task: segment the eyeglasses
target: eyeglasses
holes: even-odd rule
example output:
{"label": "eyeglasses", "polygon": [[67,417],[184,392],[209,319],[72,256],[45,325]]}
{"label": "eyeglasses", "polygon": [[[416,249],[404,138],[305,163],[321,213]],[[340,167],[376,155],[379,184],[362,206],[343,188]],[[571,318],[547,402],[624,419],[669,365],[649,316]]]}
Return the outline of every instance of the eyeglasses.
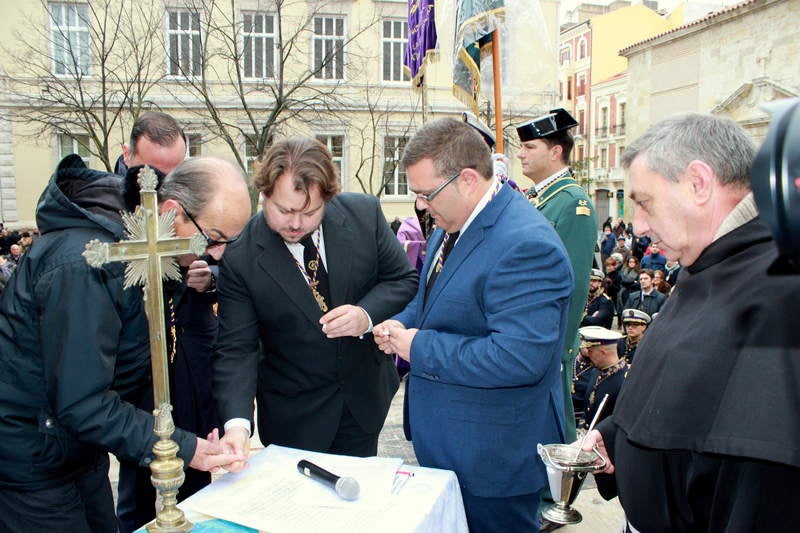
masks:
{"label": "eyeglasses", "polygon": [[423,200],[427,203],[429,203],[439,194],[452,182],[461,175],[461,169],[460,171],[448,179],[430,193],[425,195],[423,194],[416,194],[416,199]]}
{"label": "eyeglasses", "polygon": [[239,237],[234,237],[230,239],[214,239],[209,236],[202,228],[195,219],[190,213],[183,205],[179,204],[183,210],[187,217],[193,224],[200,233],[206,240],[207,244],[207,248],[211,248],[217,246],[230,244],[236,241]]}

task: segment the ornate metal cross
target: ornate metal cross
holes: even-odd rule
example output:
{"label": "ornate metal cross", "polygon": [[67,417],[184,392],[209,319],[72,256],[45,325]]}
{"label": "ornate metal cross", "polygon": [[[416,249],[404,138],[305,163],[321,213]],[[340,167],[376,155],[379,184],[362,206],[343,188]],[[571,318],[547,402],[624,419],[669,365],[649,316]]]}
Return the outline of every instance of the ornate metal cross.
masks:
{"label": "ornate metal cross", "polygon": [[184,481],[183,462],[176,457],[178,446],[170,437],[174,429],[171,412],[166,346],[162,281],[182,279],[175,257],[188,254],[203,255],[207,244],[203,235],[196,234],[191,238],[175,238],[174,231],[175,210],[159,216],[156,193],[157,175],[146,165],[139,173],[141,203],[133,213],[123,213],[122,218],[129,239],[114,243],[93,240],[87,244],[83,255],[91,266],[97,268],[109,262],[122,261],[127,262],[124,285],[125,289],[142,284],[145,309],[148,320],[155,412],[154,432],[160,437],[152,451],[158,457],[151,465],[153,483],[162,495],[163,508],[157,517],[155,527],[147,530],[187,530],[191,528],[180,510],[175,507],[177,491]]}

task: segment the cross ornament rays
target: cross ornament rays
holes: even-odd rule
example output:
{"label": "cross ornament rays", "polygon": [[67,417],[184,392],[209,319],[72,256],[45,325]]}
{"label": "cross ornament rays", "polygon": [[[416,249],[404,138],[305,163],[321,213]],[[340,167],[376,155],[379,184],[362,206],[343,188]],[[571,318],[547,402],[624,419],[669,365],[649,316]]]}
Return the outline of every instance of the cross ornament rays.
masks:
{"label": "cross ornament rays", "polygon": [[156,459],[151,463],[152,481],[162,498],[162,509],[157,515],[155,523],[147,526],[148,531],[189,531],[192,526],[176,506],[177,493],[184,480],[183,461],[177,457],[178,445],[170,439],[174,429],[171,411],[166,344],[162,281],[167,280],[182,280],[176,257],[187,254],[202,255],[207,247],[206,239],[199,233],[190,238],[175,238],[174,231],[175,210],[159,215],[156,190],[158,181],[155,172],[146,165],[139,173],[141,203],[133,213],[123,213],[122,217],[128,239],[113,243],[93,240],[87,244],[83,255],[92,267],[99,268],[107,262],[127,261],[124,284],[125,289],[138,285],[143,286],[143,297],[149,332],[155,415],[154,433],[160,438],[152,448]]}

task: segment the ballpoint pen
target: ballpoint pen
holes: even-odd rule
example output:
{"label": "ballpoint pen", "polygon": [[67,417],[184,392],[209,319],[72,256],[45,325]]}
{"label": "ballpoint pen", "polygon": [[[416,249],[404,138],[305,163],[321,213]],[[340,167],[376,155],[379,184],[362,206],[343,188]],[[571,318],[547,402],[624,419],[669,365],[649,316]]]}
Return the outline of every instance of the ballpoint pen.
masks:
{"label": "ballpoint pen", "polygon": [[392,489],[392,494],[399,494],[402,489],[410,478],[414,476],[414,473],[409,471],[403,470],[397,470],[395,474]]}

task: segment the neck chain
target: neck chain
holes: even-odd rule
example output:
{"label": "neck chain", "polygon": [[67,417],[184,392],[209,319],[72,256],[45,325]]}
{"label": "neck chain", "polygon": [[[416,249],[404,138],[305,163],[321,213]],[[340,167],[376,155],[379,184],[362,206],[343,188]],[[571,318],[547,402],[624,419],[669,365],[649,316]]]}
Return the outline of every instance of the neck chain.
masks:
{"label": "neck chain", "polygon": [[307,283],[318,305],[323,313],[327,312],[329,308],[324,298],[317,288],[319,284],[318,275],[319,267],[321,259],[320,250],[321,233],[318,227],[312,235],[312,241],[316,250],[316,255],[315,259],[309,262],[306,269],[297,259],[292,253],[292,256],[295,262]]}
{"label": "neck chain", "polygon": [[622,370],[627,366],[626,360],[622,359],[606,368],[600,369],[600,373],[594,387],[595,391],[599,385],[604,381],[621,370]]}

